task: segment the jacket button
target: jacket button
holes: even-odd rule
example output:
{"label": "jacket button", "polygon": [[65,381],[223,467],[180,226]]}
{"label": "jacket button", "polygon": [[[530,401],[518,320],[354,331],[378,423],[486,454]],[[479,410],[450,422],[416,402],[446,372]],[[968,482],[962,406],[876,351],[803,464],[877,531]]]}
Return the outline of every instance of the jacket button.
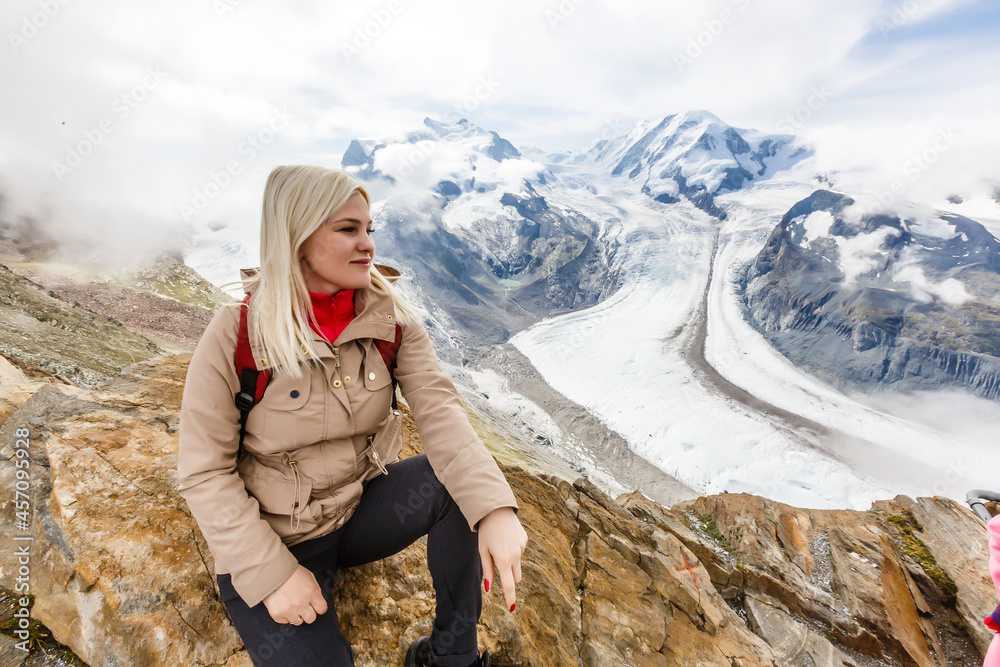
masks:
{"label": "jacket button", "polygon": [[351,377],[349,376],[345,376],[344,381],[346,383],[351,381]]}
{"label": "jacket button", "polygon": [[299,394],[298,390],[292,390],[290,393],[290,397],[294,399],[295,397],[296,399],[299,395]]}
{"label": "jacket button", "polygon": [[389,321],[393,320],[393,315],[390,314],[387,316]]}
{"label": "jacket button", "polygon": [[335,380],[333,383],[333,387],[338,388],[341,386],[341,381],[339,380]]}
{"label": "jacket button", "polygon": [[266,366],[267,363],[265,358],[261,358],[259,361],[261,366]]}
{"label": "jacket button", "polygon": [[302,346],[301,351],[304,354],[308,353],[308,349],[304,346]]}
{"label": "jacket button", "polygon": [[371,380],[375,380],[376,375],[375,372],[370,372],[368,376],[368,379]]}

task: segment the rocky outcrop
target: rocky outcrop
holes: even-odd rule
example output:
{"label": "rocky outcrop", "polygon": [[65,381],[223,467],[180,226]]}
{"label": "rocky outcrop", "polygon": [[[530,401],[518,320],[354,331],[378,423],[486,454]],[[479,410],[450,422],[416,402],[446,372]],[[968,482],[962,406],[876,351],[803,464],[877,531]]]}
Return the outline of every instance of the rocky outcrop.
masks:
{"label": "rocky outcrop", "polygon": [[[724,594],[738,600],[742,594],[748,618],[771,643],[783,664],[798,664],[792,658],[808,652],[817,664],[973,665],[981,659],[990,638],[981,621],[992,608],[984,527],[972,513],[949,499],[924,497],[915,501],[904,497],[878,503],[868,512],[845,510],[802,510],[747,494],[726,494],[674,505],[673,511],[694,519],[691,526],[715,543],[713,551],[697,553]],[[625,503],[630,507],[644,506],[658,521],[664,521],[647,502]],[[965,591],[955,598],[959,579]],[[926,517],[924,524],[914,519],[916,513]],[[844,655],[839,664],[830,656]]]}
{"label": "rocky outcrop", "polygon": [[[30,269],[14,268],[13,272],[29,280],[60,300],[72,303],[92,313],[106,317],[171,352],[189,352],[193,350],[212,317],[213,310],[184,303],[143,289],[91,281],[81,281],[72,278]],[[139,280],[139,285],[147,285],[145,281]]]}
{"label": "rocky outcrop", "polygon": [[0,356],[0,387],[4,387],[0,393],[0,424],[20,408],[34,392],[40,387],[42,383],[30,382],[21,370],[12,364],[4,357]]}
{"label": "rocky outcrop", "polygon": [[[479,627],[480,645],[492,652],[496,665],[852,665],[970,665],[979,660],[988,637],[978,620],[992,609],[994,593],[986,565],[985,531],[969,511],[948,500],[896,498],[866,512],[801,510],[749,495],[720,495],[665,508],[634,492],[614,501],[584,479],[573,482],[505,466],[529,540],[515,614],[505,610],[498,590],[487,595]],[[142,362],[102,386],[88,390],[46,384],[0,427],[0,483],[10,490],[16,475],[12,450],[17,427],[30,431],[30,494],[34,515],[30,528],[32,615],[90,665],[250,665],[216,592],[209,551],[175,485],[178,410],[187,358],[174,356]],[[434,599],[422,540],[390,559],[341,573],[334,581],[340,618],[360,666],[399,664],[410,640],[429,631]],[[0,586],[12,589],[16,563],[11,549],[0,552]],[[408,419],[406,453],[419,450],[419,435]],[[2,512],[12,517],[11,497],[2,499]],[[5,539],[15,527],[3,522]]]}
{"label": "rocky outcrop", "polygon": [[958,386],[985,398],[1000,399],[1000,242],[978,223],[963,217],[944,213],[921,223],[886,215],[851,215],[852,198],[820,189],[788,210],[746,272],[742,292],[748,321],[792,362],[842,386],[867,390],[889,387],[907,391]]}
{"label": "rocky outcrop", "polygon": [[35,375],[56,377],[66,382],[93,387],[115,375],[127,365],[159,354],[161,350],[152,342],[123,328],[119,323],[105,316],[93,313],[49,294],[36,284],[14,273],[5,266],[0,265],[0,353],[16,362],[24,370]]}

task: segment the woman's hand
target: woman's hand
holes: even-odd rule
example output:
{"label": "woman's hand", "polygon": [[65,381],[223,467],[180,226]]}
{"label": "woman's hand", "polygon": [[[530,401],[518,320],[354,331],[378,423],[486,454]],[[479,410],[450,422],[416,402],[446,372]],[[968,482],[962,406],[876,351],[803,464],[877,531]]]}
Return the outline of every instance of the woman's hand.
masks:
{"label": "woman's hand", "polygon": [[302,622],[311,623],[316,620],[317,614],[325,613],[328,607],[313,573],[300,564],[292,575],[274,591],[262,600],[273,620],[278,623],[288,623],[296,626]]}
{"label": "woman's hand", "polygon": [[499,575],[508,608],[513,612],[515,604],[515,585],[521,581],[520,559],[527,543],[527,536],[512,507],[494,509],[478,523],[479,549],[485,577],[484,585],[487,591],[494,580],[494,574]]}

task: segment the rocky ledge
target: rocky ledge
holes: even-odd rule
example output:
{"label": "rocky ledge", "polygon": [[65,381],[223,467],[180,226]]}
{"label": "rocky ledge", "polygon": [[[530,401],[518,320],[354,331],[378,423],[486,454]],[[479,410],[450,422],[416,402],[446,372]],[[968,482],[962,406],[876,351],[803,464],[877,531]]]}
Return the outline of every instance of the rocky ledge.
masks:
{"label": "rocky ledge", "polygon": [[[568,481],[505,466],[529,538],[516,612],[508,614],[496,589],[488,595],[479,627],[480,642],[498,666],[753,665],[975,665],[991,639],[981,620],[997,602],[988,573],[985,530],[971,512],[947,498],[900,498],[875,504],[870,511],[806,510],[743,494],[717,495],[665,508],[634,492],[613,500],[586,480]],[[0,481],[8,491],[16,485],[15,432],[26,428],[30,435],[29,496],[34,513],[29,529],[16,528],[13,492],[2,499],[4,544],[16,536],[30,536],[31,615],[90,666],[245,666],[251,663],[217,596],[210,552],[175,485],[178,413],[188,356],[166,356],[145,361],[93,389],[29,382],[7,367],[0,393],[10,415],[0,428]],[[430,629],[434,598],[422,541],[390,559],[343,572],[337,583],[338,611],[360,666],[400,664],[408,642]],[[0,587],[14,589],[18,565],[13,547],[0,551]],[[0,664],[29,664],[8,636],[0,636]],[[408,420],[406,453],[420,451],[419,436]]]}

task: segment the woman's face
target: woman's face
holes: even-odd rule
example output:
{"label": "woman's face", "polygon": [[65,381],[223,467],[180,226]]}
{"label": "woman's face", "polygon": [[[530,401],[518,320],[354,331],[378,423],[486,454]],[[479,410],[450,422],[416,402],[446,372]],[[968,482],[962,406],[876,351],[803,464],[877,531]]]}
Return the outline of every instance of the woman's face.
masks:
{"label": "woman's face", "polygon": [[332,294],[344,289],[360,289],[370,285],[369,271],[376,250],[370,234],[372,224],[367,203],[363,196],[357,192],[350,196],[349,200],[302,243],[299,252],[302,270],[308,290],[315,293]]}

